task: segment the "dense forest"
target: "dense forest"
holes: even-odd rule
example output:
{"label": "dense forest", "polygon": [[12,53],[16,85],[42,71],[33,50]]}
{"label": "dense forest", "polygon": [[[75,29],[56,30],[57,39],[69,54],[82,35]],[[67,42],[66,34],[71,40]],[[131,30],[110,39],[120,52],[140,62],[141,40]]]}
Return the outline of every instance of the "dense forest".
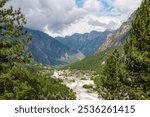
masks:
{"label": "dense forest", "polygon": [[[0,99],[32,99],[75,99],[75,93],[70,89],[61,83],[61,81],[53,79],[50,76],[51,72],[51,68],[42,66],[43,65],[33,64],[31,62],[31,58],[32,54],[27,51],[31,43],[30,42],[33,36],[29,35],[25,36],[27,32],[28,31],[24,30],[24,26],[27,22],[24,15],[21,13],[21,9],[15,10],[13,10],[13,7],[7,8],[4,7],[5,4],[7,4],[8,0],[1,0],[0,3]],[[44,70],[48,70],[50,74],[44,74]]]}
{"label": "dense forest", "polygon": [[124,48],[124,54],[120,54],[118,50],[117,49],[110,55],[108,57],[103,68],[102,73],[100,79],[99,77],[95,79],[95,82],[97,86],[97,90],[99,91],[100,96],[101,96],[105,99],[150,99],[150,6],[150,1],[148,0],[144,0],[146,1],[143,1],[140,7],[137,11],[135,20],[132,23],[132,27],[130,30],[130,39],[125,43]]}

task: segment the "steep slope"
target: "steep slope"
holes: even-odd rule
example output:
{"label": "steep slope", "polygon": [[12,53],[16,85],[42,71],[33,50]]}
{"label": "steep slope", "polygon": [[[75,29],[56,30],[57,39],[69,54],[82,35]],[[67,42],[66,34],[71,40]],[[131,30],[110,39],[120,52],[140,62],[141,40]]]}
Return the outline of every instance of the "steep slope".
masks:
{"label": "steep slope", "polygon": [[129,18],[128,20],[121,25],[119,29],[114,32],[109,34],[106,39],[105,43],[103,43],[100,47],[97,52],[98,52],[101,51],[99,52],[106,50],[110,48],[115,47],[122,45],[123,42],[129,38],[129,31],[131,27],[131,21],[134,19],[135,15],[135,11]]}
{"label": "steep slope", "polygon": [[84,55],[82,53],[72,49],[61,43],[55,39],[44,33],[40,31],[35,30],[27,29],[28,30],[28,34],[30,34],[32,35],[31,46],[29,50],[32,52],[33,59],[37,62],[44,64],[57,65],[64,64],[68,64],[70,61],[69,62],[67,61],[70,57],[71,56],[73,60],[71,62],[77,61],[83,59],[84,57]]}
{"label": "steep slope", "polygon": [[103,64],[107,56],[111,53],[114,48],[111,49],[106,52],[107,51],[105,51],[97,53],[91,56],[87,57],[84,59],[80,61],[74,63],[68,66],[69,68],[74,69],[81,70],[85,70],[96,71],[98,73],[102,72],[101,71],[101,67]]}
{"label": "steep slope", "polygon": [[57,37],[56,39],[60,41],[62,43],[69,46],[69,47],[74,49],[76,50],[80,50],[84,55],[88,56],[93,54],[99,47],[102,43],[104,43],[105,40],[107,35],[112,31],[105,30],[107,31],[101,32],[93,31],[89,33],[81,34],[79,34],[77,33],[71,36],[67,36],[63,38],[64,37]]}
{"label": "steep slope", "polygon": [[121,54],[123,51],[123,44],[129,37],[129,30],[131,27],[131,23],[135,16],[135,12],[134,12],[127,21],[122,24],[119,29],[115,31],[115,32],[108,35],[106,40],[105,43],[102,44],[95,54],[96,55],[94,55],[87,57],[81,61],[75,63],[71,65],[70,64],[70,68],[74,69],[91,70],[93,70],[97,72],[100,72],[101,71],[101,67],[105,61],[105,60],[110,53],[117,47]]}

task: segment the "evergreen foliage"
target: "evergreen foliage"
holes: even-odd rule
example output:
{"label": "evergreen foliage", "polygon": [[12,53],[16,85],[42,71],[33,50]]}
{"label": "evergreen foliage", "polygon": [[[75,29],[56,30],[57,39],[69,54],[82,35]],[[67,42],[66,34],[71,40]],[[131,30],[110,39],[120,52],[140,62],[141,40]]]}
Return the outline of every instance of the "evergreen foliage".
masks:
{"label": "evergreen foliage", "polygon": [[134,99],[150,99],[150,6],[150,1],[148,0],[144,0],[141,5],[141,6],[137,11],[135,20],[132,23],[132,28],[130,31],[130,41],[127,42],[124,47],[125,53],[126,63],[125,61],[127,71],[128,71],[131,82],[131,86],[133,90],[131,95],[130,93],[130,97]]}
{"label": "evergreen foliage", "polygon": [[[14,11],[12,7],[11,7],[7,9],[3,8],[7,0],[1,0],[0,3],[0,81],[1,87],[0,98],[3,99],[20,99],[25,98],[23,99],[28,99],[32,97],[33,99],[37,98],[37,96],[33,97],[32,95],[25,96],[24,93],[26,94],[29,92],[28,91],[32,90],[32,84],[28,85],[29,81],[28,81],[30,77],[27,71],[22,69],[17,68],[16,65],[18,63],[25,63],[29,62],[31,56],[30,52],[29,54],[25,53],[28,46],[28,42],[31,40],[31,36],[25,37],[27,38],[20,39],[26,32],[27,31],[23,31],[23,25],[26,23],[24,15],[22,14],[21,13],[20,9]],[[19,90],[24,90],[20,94]],[[25,77],[26,79],[26,80],[24,79]],[[18,92],[15,91],[18,90]],[[21,94],[22,96],[19,95]]]}
{"label": "evergreen foliage", "polygon": [[35,67],[31,67],[33,68],[32,70],[27,67],[28,62],[30,66],[30,63],[31,53],[28,53],[27,50],[30,43],[31,38],[30,34],[29,36],[25,36],[27,32],[23,28],[23,27],[26,23],[26,21],[24,15],[22,14],[20,8],[19,10],[15,10],[11,7],[7,9],[4,8],[4,6],[7,2],[9,0],[0,0],[0,99],[16,99],[20,100],[24,99],[28,100],[29,99],[76,99],[75,95],[72,90],[71,90],[62,84],[58,81],[46,76],[47,75],[40,74],[36,74],[40,72],[39,69],[37,72]]}
{"label": "evergreen foliage", "polygon": [[150,99],[150,6],[150,1],[148,0],[144,0],[141,5],[139,9],[137,11],[135,20],[132,23],[132,27],[130,31],[130,40],[125,44],[124,48],[124,52],[125,52],[123,56],[121,54],[121,57],[116,49],[107,59],[100,78],[96,78],[95,81],[98,90],[100,95],[101,96],[105,99]]}
{"label": "evergreen foliage", "polygon": [[97,89],[100,94],[102,98],[107,99],[126,99],[129,98],[125,96],[127,96],[127,91],[126,93],[127,88],[126,86],[124,77],[126,76],[126,71],[124,69],[125,67],[123,63],[124,59],[120,56],[119,52],[116,48],[113,53],[111,55],[110,54],[106,60],[104,65],[103,68],[101,75],[101,76],[94,79],[96,86],[97,84]]}
{"label": "evergreen foliage", "polygon": [[28,42],[31,40],[31,36],[25,37],[27,38],[20,39],[26,32],[27,31],[23,31],[23,25],[27,23],[23,14],[22,15],[20,9],[14,11],[12,7],[8,8],[9,9],[4,9],[3,7],[7,1],[8,0],[3,0],[1,1],[0,2],[0,7],[1,5],[0,12],[0,61],[0,71],[3,72],[4,72],[5,69],[7,72],[7,67],[13,67],[13,66],[15,62],[26,63],[30,60],[31,54],[26,54],[26,57],[25,54],[26,51],[28,46]]}

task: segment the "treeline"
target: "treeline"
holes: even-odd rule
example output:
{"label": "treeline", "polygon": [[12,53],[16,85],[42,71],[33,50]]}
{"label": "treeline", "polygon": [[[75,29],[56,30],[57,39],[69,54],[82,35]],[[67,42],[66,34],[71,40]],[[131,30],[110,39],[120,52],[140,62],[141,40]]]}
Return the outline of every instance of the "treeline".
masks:
{"label": "treeline", "polygon": [[34,67],[33,69],[29,69],[26,65],[30,65],[32,54],[28,52],[27,51],[29,47],[31,38],[33,37],[31,35],[27,36],[25,36],[27,32],[23,27],[26,23],[26,20],[24,15],[22,14],[20,9],[14,11],[12,7],[8,8],[4,8],[4,5],[9,1],[7,0],[0,0],[0,99],[31,99],[74,99],[76,98],[74,92],[62,84],[61,83],[60,81],[53,79],[48,76],[41,74],[37,74],[38,71],[34,71]]}
{"label": "treeline", "polygon": [[132,27],[130,30],[130,39],[125,43],[124,48],[124,54],[120,54],[117,49],[110,55],[108,57],[103,68],[101,75],[95,79],[95,83],[100,96],[104,99],[129,99],[134,100],[132,99],[138,100],[140,99],[145,100],[150,99],[150,6],[150,1],[148,0],[144,0],[141,5],[138,9],[136,13],[136,17],[134,21],[132,23]]}

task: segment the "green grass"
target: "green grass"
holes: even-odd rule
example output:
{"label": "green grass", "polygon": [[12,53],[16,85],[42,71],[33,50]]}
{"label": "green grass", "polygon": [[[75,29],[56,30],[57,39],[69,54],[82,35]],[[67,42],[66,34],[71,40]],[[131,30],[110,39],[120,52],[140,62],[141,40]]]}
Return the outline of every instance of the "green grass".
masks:
{"label": "green grass", "polygon": [[87,57],[84,59],[80,61],[74,63],[64,68],[67,68],[81,70],[85,70],[85,71],[87,70],[92,71],[96,71],[96,73],[101,73],[102,68],[102,64],[107,58],[107,56],[113,52],[113,50],[117,48],[121,54],[122,52],[123,54],[123,46],[119,46],[115,47],[112,47],[108,49],[105,51],[97,53],[91,56]]}
{"label": "green grass", "polygon": [[100,52],[94,55],[87,57],[84,59],[78,62],[74,63],[67,67],[70,67],[71,69],[84,70],[97,71],[95,72],[100,73],[102,67],[100,66],[102,66],[102,62],[105,61],[106,57],[107,59],[108,54],[109,54],[115,49],[112,48],[108,50],[103,52]]}

